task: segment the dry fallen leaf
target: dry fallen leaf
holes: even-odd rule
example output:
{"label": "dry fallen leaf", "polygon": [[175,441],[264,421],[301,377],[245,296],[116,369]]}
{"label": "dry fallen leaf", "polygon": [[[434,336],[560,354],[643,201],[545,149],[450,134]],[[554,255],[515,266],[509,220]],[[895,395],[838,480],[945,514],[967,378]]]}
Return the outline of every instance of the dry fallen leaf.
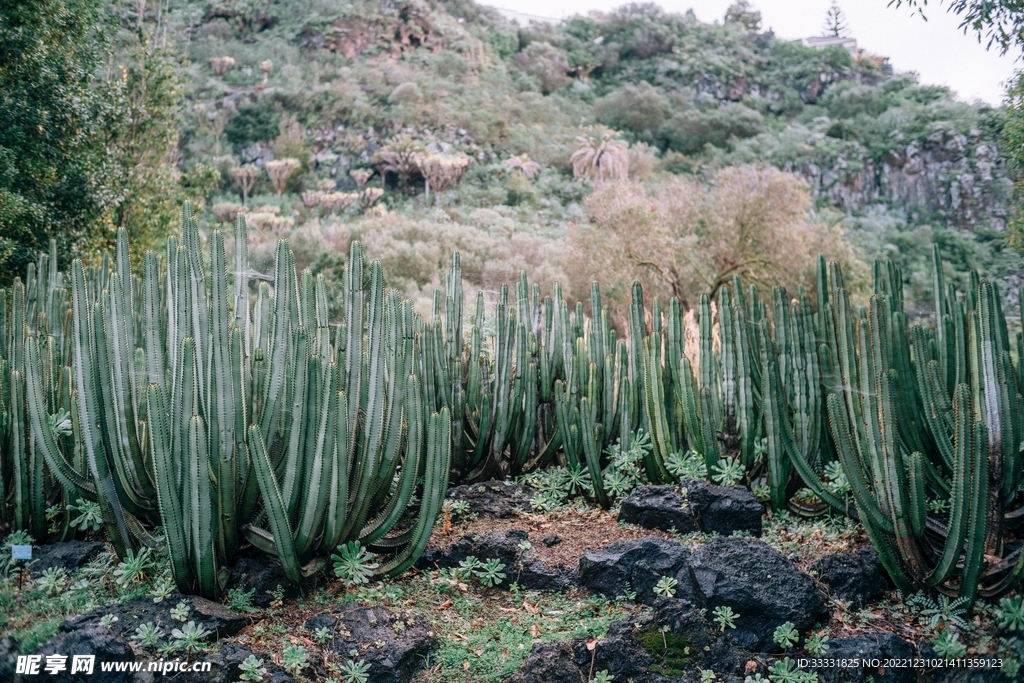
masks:
{"label": "dry fallen leaf", "polygon": [[588,639],[586,643],[586,647],[588,651],[593,651],[596,647],[597,641],[598,643],[597,639]]}
{"label": "dry fallen leaf", "polygon": [[533,638],[538,638],[540,634],[540,627],[535,623],[530,626],[530,633]]}
{"label": "dry fallen leaf", "polygon": [[463,661],[462,666],[463,670],[468,670],[470,667],[469,661],[468,659]]}
{"label": "dry fallen leaf", "polygon": [[446,599],[439,607],[440,609],[445,610],[449,609],[453,604],[451,600],[450,599]]}

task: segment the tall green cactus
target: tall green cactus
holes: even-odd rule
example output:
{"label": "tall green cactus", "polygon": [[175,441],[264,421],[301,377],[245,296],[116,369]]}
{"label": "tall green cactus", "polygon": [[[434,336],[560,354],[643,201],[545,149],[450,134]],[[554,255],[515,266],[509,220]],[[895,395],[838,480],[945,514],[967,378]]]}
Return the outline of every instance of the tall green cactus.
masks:
{"label": "tall green cactus", "polygon": [[[120,555],[157,541],[146,530],[163,525],[178,589],[216,597],[223,589],[228,567],[244,541],[278,555],[290,578],[297,581],[319,567],[337,544],[358,539],[386,556],[388,571],[404,571],[424,549],[448,484],[451,425],[448,409],[428,416],[419,372],[428,346],[410,304],[385,291],[380,263],[370,264],[366,284],[360,245],[352,244],[345,295],[345,320],[332,344],[324,278],[296,274],[292,254],[284,243],[278,243],[273,288],[262,284],[250,306],[245,223],[236,222],[232,289],[222,233],[211,233],[206,256],[191,205],[185,204],[180,237],[169,240],[164,265],[154,252],[145,255],[143,277],[132,276],[126,235],[119,232],[116,258],[88,271],[76,260],[71,269],[70,371],[60,373],[55,340],[24,324],[26,294],[18,288],[12,334],[4,296],[4,345],[14,360],[0,359],[4,439],[17,439],[18,492],[40,485],[42,460],[65,489],[99,502],[111,539]],[[71,397],[76,440],[74,453],[50,427],[50,416]],[[420,521],[413,532],[393,536],[425,472]],[[44,298],[37,283],[29,298],[40,322],[65,299],[59,293]],[[23,428],[30,429],[35,448],[27,448]],[[40,495],[15,508],[38,505]]]}
{"label": "tall green cactus", "polygon": [[[641,428],[652,440],[642,466],[650,482],[673,481],[666,463],[686,448],[699,452],[712,473],[724,457],[742,462],[747,484],[764,488],[773,506],[815,514],[830,507],[860,518],[899,585],[933,585],[969,596],[1002,592],[1024,573],[1018,550],[1007,551],[1003,530],[1021,517],[1022,379],[1011,356],[1009,335],[995,286],[976,277],[962,297],[944,281],[936,255],[936,329],[908,325],[903,309],[900,272],[890,264],[873,268],[875,295],[864,314],[853,309],[839,269],[820,260],[816,293],[772,291],[769,303],[738,279],[700,300],[694,338],[687,341],[680,301],[646,301],[639,283],[633,287],[624,337],[619,339],[595,283],[588,314],[565,300],[559,285],[546,297],[522,275],[512,288],[503,285],[489,308],[481,292],[464,329],[461,267],[457,253],[429,318],[420,321],[396,293],[386,291],[380,263],[364,264],[360,245],[353,243],[343,279],[342,318],[331,333],[326,280],[297,270],[287,244],[277,244],[273,279],[250,290],[245,223],[235,223],[233,269],[228,266],[224,234],[212,232],[205,247],[190,206],[184,206],[181,237],[171,238],[164,254],[146,253],[141,277],[131,273],[126,234],[119,233],[116,253],[91,269],[75,261],[66,290],[53,253],[44,255],[9,292],[0,292],[0,493],[19,526],[39,529],[45,505],[62,496],[97,500],[115,548],[122,553],[156,541],[147,530],[163,525],[178,588],[215,596],[224,588],[225,569],[245,542],[277,555],[291,580],[318,570],[337,544],[356,540],[384,556],[381,573],[403,572],[425,547],[452,472],[464,481],[520,474],[551,463],[589,472],[595,503],[612,504],[604,482],[610,446]],[[821,478],[838,461],[849,484],[852,502]],[[949,499],[949,520],[936,518],[930,502]],[[415,524],[402,524],[416,494],[421,502]],[[71,414],[72,433],[54,428],[56,417]]]}
{"label": "tall green cactus", "polygon": [[[67,317],[67,299],[63,276],[57,269],[56,243],[51,240],[49,253],[40,254],[37,262],[29,265],[24,286],[18,277],[9,291],[0,290],[0,523],[7,521],[12,528],[27,530],[40,541],[47,537],[46,508],[57,503],[71,503],[78,499],[68,497],[77,493],[74,489],[64,490],[49,474],[40,451],[32,445],[32,426],[28,383],[36,373],[40,376],[39,390],[42,400],[43,422],[56,440],[69,450],[73,447],[73,439],[68,428],[71,392],[66,367],[69,352],[64,333]],[[38,360],[29,367],[26,359],[27,345],[33,337],[41,338],[41,350],[37,354]],[[58,539],[68,539],[75,533],[65,513],[57,535]]]}
{"label": "tall green cactus", "polygon": [[[972,276],[972,288],[959,299],[955,291],[943,288],[941,260],[935,252],[936,330],[919,324],[908,331],[902,307],[902,278],[895,266],[875,264],[875,290],[865,319],[854,316],[837,268],[833,268],[828,346],[832,356],[841,360],[827,403],[833,438],[856,503],[857,512],[890,575],[900,588],[929,587],[968,598],[996,596],[1013,588],[1024,575],[1024,553],[1007,545],[1004,530],[1024,514],[1021,492],[1021,428],[1024,415],[1017,368],[1011,358],[1006,323],[994,283]],[[944,502],[949,511],[945,518],[931,512],[930,499]]]}

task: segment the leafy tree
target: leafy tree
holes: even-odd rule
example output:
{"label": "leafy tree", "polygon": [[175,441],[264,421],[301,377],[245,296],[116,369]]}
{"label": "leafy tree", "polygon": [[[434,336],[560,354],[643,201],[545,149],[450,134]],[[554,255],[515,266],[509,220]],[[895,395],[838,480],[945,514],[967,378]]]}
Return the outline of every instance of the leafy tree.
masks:
{"label": "leafy tree", "polygon": [[739,0],[728,8],[724,19],[726,24],[737,24],[744,27],[747,31],[758,31],[761,25],[762,17],[760,12],[754,9],[749,0]]}
{"label": "leafy tree", "polygon": [[247,104],[239,108],[238,114],[226,124],[224,132],[227,139],[238,151],[256,142],[273,140],[277,135],[280,117],[271,104],[264,101],[256,104]]}
{"label": "leafy tree", "polygon": [[486,39],[489,46],[500,59],[505,60],[510,58],[519,50],[519,39],[517,34],[511,31],[495,27],[489,29],[486,34]]}
{"label": "leafy tree", "polygon": [[686,309],[696,304],[701,294],[713,295],[736,274],[761,288],[781,283],[794,293],[797,285],[810,283],[817,254],[844,262],[844,273],[854,272],[852,252],[835,228],[808,218],[812,198],[805,184],[793,175],[771,167],[732,166],[713,173],[710,184],[690,177],[671,177],[648,192],[642,184],[623,180],[598,187],[585,203],[590,225],[573,229],[570,237],[578,257],[569,261],[580,270],[576,278],[581,284],[599,280],[610,298],[622,304],[628,301],[632,280],[639,279],[655,296],[678,296]]}
{"label": "leafy tree", "polygon": [[101,4],[100,0],[6,0],[0,16],[0,284],[18,275],[53,236],[57,238],[62,254],[111,236],[109,210],[117,198],[111,190],[112,160],[106,151],[107,137],[103,132],[114,113],[104,101],[108,90],[95,76],[101,54],[102,38],[97,28]]}
{"label": "leafy tree", "polygon": [[146,246],[172,229],[182,198],[180,175],[167,158],[177,141],[176,111],[183,90],[174,50],[156,46],[152,27],[102,0],[17,0],[7,3],[0,15],[0,284],[23,272],[27,263],[55,237],[63,259],[111,248],[116,227],[126,226],[134,243]]}
{"label": "leafy tree", "polygon": [[[210,170],[195,164],[185,177],[178,171],[176,154],[179,128],[177,113],[183,92],[181,75],[174,52],[160,44],[141,21],[134,31],[120,33],[115,58],[115,74],[120,76],[111,89],[109,101],[117,115],[107,134],[107,145],[117,165],[116,181],[122,195],[110,214],[114,224],[127,229],[134,243],[144,248],[135,248],[135,254],[141,258],[145,248],[158,245],[159,241],[172,231],[180,218],[180,206],[185,197],[197,200],[201,207],[211,187]],[[183,191],[183,184],[188,186],[188,192]]]}
{"label": "leafy tree", "polygon": [[535,78],[544,94],[549,94],[570,84],[573,80],[567,75],[570,68],[569,57],[564,51],[546,42],[532,42],[521,52],[517,56],[518,64],[523,71]]}

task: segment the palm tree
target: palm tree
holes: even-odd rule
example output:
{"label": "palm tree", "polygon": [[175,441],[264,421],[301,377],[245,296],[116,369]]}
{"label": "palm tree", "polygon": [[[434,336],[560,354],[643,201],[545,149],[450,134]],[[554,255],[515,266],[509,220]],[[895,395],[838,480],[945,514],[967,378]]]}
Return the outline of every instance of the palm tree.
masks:
{"label": "palm tree", "polygon": [[587,135],[579,136],[575,139],[581,146],[570,158],[573,168],[574,177],[582,177],[591,179],[598,183],[614,179],[628,179],[629,166],[628,143],[616,137],[615,131],[600,126],[590,129]]}

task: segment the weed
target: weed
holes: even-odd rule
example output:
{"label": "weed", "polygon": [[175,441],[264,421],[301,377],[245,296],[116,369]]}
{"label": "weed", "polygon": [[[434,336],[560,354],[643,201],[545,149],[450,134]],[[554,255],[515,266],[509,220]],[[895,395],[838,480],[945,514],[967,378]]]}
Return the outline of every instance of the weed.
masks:
{"label": "weed", "polygon": [[919,616],[920,622],[926,630],[934,631],[941,625],[953,624],[965,630],[969,629],[970,625],[965,618],[969,600],[966,596],[951,600],[945,595],[939,595],[937,603],[923,593],[919,593],[907,600],[907,604],[920,607]]}
{"label": "weed", "polygon": [[775,629],[772,640],[786,651],[790,650],[799,640],[799,633],[792,622],[787,621]]}
{"label": "weed", "polygon": [[263,661],[250,654],[239,666],[240,672],[240,680],[250,683],[259,683],[268,673],[263,665]]}
{"label": "weed", "polygon": [[653,590],[656,594],[666,597],[672,597],[675,595],[678,582],[675,578],[664,576],[659,579]]}
{"label": "weed", "polygon": [[190,621],[180,629],[173,629],[170,634],[174,639],[174,647],[179,650],[184,650],[187,652],[193,652],[202,648],[202,643],[212,632],[204,626],[193,621]]}
{"label": "weed", "polygon": [[769,669],[769,673],[768,678],[771,683],[816,683],[817,679],[817,673],[802,671],[794,661],[788,657],[776,662]]}
{"label": "weed", "polygon": [[364,662],[350,659],[341,667],[341,679],[342,683],[368,683],[370,666]]}
{"label": "weed", "polygon": [[177,603],[174,608],[171,609],[170,616],[177,621],[184,622],[188,619],[190,608],[188,602],[183,600]]}
{"label": "weed", "polygon": [[944,630],[932,642],[936,652],[940,656],[946,659],[958,659],[963,657],[966,653],[966,645],[960,642],[958,634],[948,630]]}
{"label": "weed", "polygon": [[338,546],[335,553],[331,557],[334,564],[335,575],[345,581],[347,585],[358,585],[367,583],[373,574],[373,570],[379,567],[377,563],[372,562],[372,555],[355,540]]}
{"label": "weed", "polygon": [[727,457],[721,459],[719,463],[712,468],[712,480],[716,483],[722,486],[730,486],[738,484],[742,479],[745,474],[745,468],[740,460],[734,457]]}
{"label": "weed", "polygon": [[719,624],[720,631],[724,632],[726,628],[736,629],[735,620],[738,616],[729,606],[718,606],[713,611],[713,615],[715,622]]}
{"label": "weed", "polygon": [[234,588],[228,590],[228,601],[231,609],[237,612],[244,613],[254,612],[255,610],[252,604],[252,599],[255,594],[255,587],[246,592],[240,588]]}
{"label": "weed", "polygon": [[70,519],[70,525],[79,531],[98,532],[102,526],[103,521],[101,508],[98,502],[83,499],[79,498],[75,504],[69,504],[66,509],[70,512],[77,512],[78,514]]}
{"label": "weed", "polygon": [[997,615],[999,620],[999,628],[1009,631],[1024,631],[1024,597],[1019,595],[1011,598],[1006,596],[1000,600],[999,607]]}
{"label": "weed", "polygon": [[140,585],[147,580],[149,571],[153,569],[154,565],[151,548],[144,547],[136,552],[129,549],[125,558],[118,565],[114,572],[115,581],[119,586],[128,587]]}
{"label": "weed", "polygon": [[49,567],[43,571],[41,575],[36,581],[36,586],[47,595],[53,596],[59,593],[64,587],[69,579],[66,572],[63,568],[57,567]]}
{"label": "weed", "polygon": [[507,575],[502,571],[506,566],[496,558],[490,558],[483,564],[481,568],[474,570],[474,574],[485,586],[490,587],[500,585]]}
{"label": "weed", "polygon": [[159,603],[168,598],[176,591],[176,587],[173,581],[165,577],[159,577],[154,583],[152,589],[149,594],[153,599],[153,603]]}
{"label": "weed", "polygon": [[293,675],[299,675],[303,669],[309,665],[309,656],[308,652],[303,646],[295,644],[288,644],[282,652],[282,667],[289,673]]}
{"label": "weed", "polygon": [[807,640],[805,644],[808,653],[813,657],[822,657],[829,649],[828,640],[828,636],[815,631]]}
{"label": "weed", "polygon": [[161,629],[157,627],[151,622],[147,622],[138,626],[130,639],[136,642],[143,647],[155,647],[164,633]]}

